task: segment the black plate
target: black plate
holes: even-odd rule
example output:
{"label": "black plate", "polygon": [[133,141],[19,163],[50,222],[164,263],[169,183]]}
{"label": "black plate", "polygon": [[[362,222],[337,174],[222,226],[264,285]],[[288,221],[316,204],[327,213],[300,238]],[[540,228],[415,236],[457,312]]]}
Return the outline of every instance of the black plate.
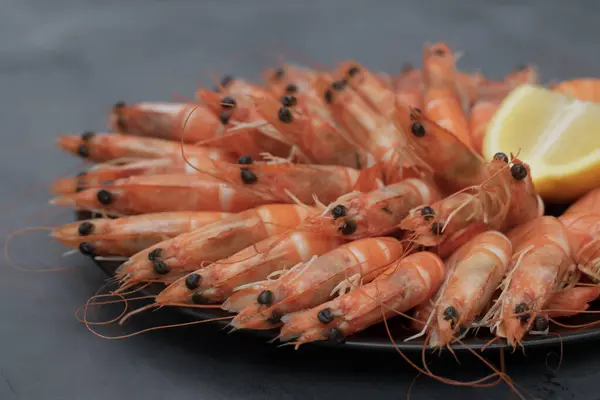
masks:
{"label": "black plate", "polygon": [[[552,335],[528,335],[522,345],[527,348],[550,346],[566,343],[600,338],[600,326],[573,329],[551,326]],[[367,349],[396,351],[387,334],[383,322],[352,336],[348,337],[343,344],[332,343],[324,341],[312,343],[319,345],[342,346]],[[405,321],[401,317],[391,319],[388,323],[390,330],[393,334],[397,347],[404,351],[421,351],[423,346],[422,338],[403,343],[403,339],[415,333],[407,330],[404,325]],[[201,320],[224,317],[232,314],[218,309],[203,309],[179,307],[171,308],[193,319]],[[467,345],[470,349],[480,350],[493,338],[490,334],[481,333],[477,336],[470,336],[462,341],[466,345],[453,344],[454,351],[465,350]],[[581,314],[567,319],[564,323],[576,325],[592,322],[600,318],[597,314]],[[119,264],[114,262],[102,261],[94,261],[99,267],[112,277]],[[138,294],[155,296],[161,289],[161,284],[156,284],[139,291]],[[269,331],[246,331],[252,334],[263,337],[268,340],[274,338],[277,334],[276,330]],[[558,215],[564,210],[565,206],[547,206],[547,214]],[[497,341],[486,347],[490,350],[495,350],[507,347],[505,341]],[[77,218],[82,219],[90,218],[90,213],[78,213]],[[228,321],[215,321],[214,324],[226,325]],[[596,303],[590,309],[600,309]]]}

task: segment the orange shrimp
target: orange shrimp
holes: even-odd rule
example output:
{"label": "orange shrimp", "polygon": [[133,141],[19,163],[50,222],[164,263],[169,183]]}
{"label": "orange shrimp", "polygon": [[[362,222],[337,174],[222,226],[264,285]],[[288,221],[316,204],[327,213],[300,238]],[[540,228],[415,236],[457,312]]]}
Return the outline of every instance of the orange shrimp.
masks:
{"label": "orange shrimp", "polygon": [[415,68],[411,65],[407,63],[402,69],[399,75],[394,80],[394,85],[396,96],[396,101],[409,107],[413,108],[422,109],[424,100],[423,87],[423,77],[422,70]]}
{"label": "orange shrimp", "polygon": [[565,216],[570,214],[593,213],[600,213],[600,188],[596,188],[591,190],[587,193],[577,200],[567,208],[563,214]]}
{"label": "orange shrimp", "polygon": [[441,42],[431,45],[425,45],[423,52],[423,66],[425,86],[424,102],[425,106],[425,115],[439,125],[451,132],[463,143],[468,147],[472,148],[472,144],[468,122],[459,97],[456,86],[456,77],[455,56],[447,44]]}
{"label": "orange shrimp", "polygon": [[222,306],[223,309],[240,313],[232,320],[231,325],[237,329],[270,329],[281,325],[281,317],[289,313],[316,306],[328,300],[336,292],[342,293],[360,283],[367,283],[383,272],[383,268],[403,256],[403,247],[400,241],[393,238],[379,237],[357,240],[343,245],[321,256],[297,265],[275,281],[258,282],[233,294]]}
{"label": "orange shrimp", "polygon": [[[203,105],[191,103],[170,103],[146,102],[130,105],[120,102],[115,104],[109,118],[109,125],[113,131],[123,134],[138,136],[143,136],[192,143],[212,138],[223,132],[223,126],[218,117]],[[185,123],[186,127],[185,132],[183,128]]]}
{"label": "orange shrimp", "polygon": [[572,253],[573,259],[580,271],[596,282],[600,282],[600,212],[592,213],[572,213],[558,217],[566,229]]}
{"label": "orange shrimp", "polygon": [[455,73],[455,87],[464,114],[468,116],[471,111],[471,109],[477,98],[478,90],[481,84],[485,81],[485,77],[480,73],[466,73],[457,70]]}
{"label": "orange shrimp", "polygon": [[206,175],[194,174],[166,174],[162,175],[137,176],[121,179],[105,184],[99,188],[89,188],[74,194],[57,197],[49,202],[52,204],[105,213],[112,215],[131,215],[155,212],[176,211],[212,211],[237,212],[261,205],[272,203],[273,199],[265,198],[254,192],[238,185],[232,185]]}
{"label": "orange shrimp", "polygon": [[102,162],[127,158],[180,158],[182,151],[189,157],[208,158],[213,160],[232,161],[236,159],[231,153],[223,149],[185,145],[178,142],[168,140],[116,134],[98,134],[91,132],[87,132],[81,135],[61,135],[58,140],[58,146],[63,149],[90,161]]}
{"label": "orange shrimp", "polygon": [[327,206],[322,213],[308,217],[297,229],[304,230],[314,230],[334,236],[338,235],[351,240],[388,234],[396,230],[398,225],[408,214],[410,210],[420,205],[429,204],[440,200],[440,194],[435,186],[425,180],[410,178],[403,181],[364,193],[353,191],[338,198]]}
{"label": "orange shrimp", "polygon": [[580,78],[578,79],[564,81],[552,88],[553,91],[559,92],[576,98],[582,101],[595,102],[600,102],[600,79],[594,78]]}
{"label": "orange shrimp", "polygon": [[307,207],[292,205],[265,205],[235,214],[201,228],[175,237],[156,244],[136,254],[120,266],[115,276],[121,281],[122,288],[129,287],[138,283],[158,279],[167,282],[171,282],[186,274],[197,270],[205,264],[224,259],[247,247],[259,242],[269,237],[283,233],[297,226],[313,210]]}
{"label": "orange shrimp", "polygon": [[286,233],[269,237],[230,256],[191,273],[174,282],[160,293],[155,300],[157,304],[163,305],[176,304],[180,305],[187,304],[221,303],[231,296],[235,289],[248,284],[266,279],[272,274],[284,272],[298,263],[307,262],[314,256],[319,256],[334,249],[344,243],[341,239],[310,232],[295,231],[290,234]]}
{"label": "orange shrimp", "polygon": [[66,224],[53,229],[50,236],[70,247],[77,248],[84,254],[99,256],[131,256],[159,242],[200,228],[213,222],[221,220],[232,214],[217,212],[165,212],[161,213],[146,214],[115,219],[107,218],[95,218]]}
{"label": "orange shrimp", "polygon": [[308,310],[290,314],[282,317],[284,323],[279,337],[282,342],[297,338],[294,343],[296,348],[305,343],[320,340],[342,341],[346,337],[361,331],[381,321],[395,316],[425,302],[433,296],[443,281],[444,273],[444,264],[438,256],[429,252],[419,252],[408,256],[393,264],[371,282],[337,298]]}
{"label": "orange shrimp", "polygon": [[502,281],[507,272],[512,255],[512,245],[508,238],[498,231],[487,231],[476,236],[456,251],[446,262],[448,272],[446,280],[437,297],[430,319],[431,334],[430,339],[430,346],[442,348],[450,345],[455,336],[462,328],[466,330],[460,335],[465,335],[474,325],[476,318],[480,316],[491,300],[495,290]]}
{"label": "orange shrimp", "polygon": [[[575,287],[568,287],[553,294],[545,308],[547,309],[548,316],[552,318],[573,316],[586,311],[589,307],[589,303],[600,297],[600,286],[577,286]],[[535,331],[545,331],[543,324],[541,327],[536,327]]]}
{"label": "orange shrimp", "polygon": [[490,309],[491,321],[491,327],[498,336],[506,338],[507,342],[514,347],[521,342],[526,332],[530,330],[535,320],[535,325],[543,325],[543,319],[547,319],[542,311],[551,298],[554,292],[559,290],[565,285],[573,269],[573,263],[566,233],[564,228],[557,218],[544,216],[516,228],[507,234],[513,245],[514,251],[510,267],[510,272],[503,283],[503,290],[494,306]]}

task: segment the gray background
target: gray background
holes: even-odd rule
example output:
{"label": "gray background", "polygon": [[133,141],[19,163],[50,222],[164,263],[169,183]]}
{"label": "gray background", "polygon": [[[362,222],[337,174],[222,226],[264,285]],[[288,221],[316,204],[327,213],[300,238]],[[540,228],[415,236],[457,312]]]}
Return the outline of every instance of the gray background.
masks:
{"label": "gray background", "polygon": [[[115,101],[170,100],[174,92],[191,97],[197,84],[212,84],[208,76],[228,72],[254,79],[259,71],[285,53],[294,60],[328,64],[351,57],[371,67],[394,73],[405,62],[419,63],[422,42],[444,40],[465,54],[459,65],[466,70],[480,69],[497,78],[517,65],[530,61],[540,66],[544,81],[597,74],[599,65],[597,17],[600,6],[593,2],[542,1],[538,2],[506,1],[504,5],[464,0],[457,6],[431,1],[400,5],[398,1],[361,2],[357,1],[280,1],[0,0],[0,228],[3,236],[25,226],[50,226],[72,220],[71,212],[49,208],[47,187],[57,176],[77,172],[82,163],[54,148],[57,133],[105,129],[106,113]],[[308,347],[298,352],[265,344],[242,334],[229,336],[210,326],[155,332],[120,341],[103,340],[92,335],[74,318],[74,310],[98,289],[105,277],[88,260],[78,255],[62,259],[60,249],[41,231],[31,231],[11,241],[11,255],[24,268],[72,267],[67,271],[52,273],[17,272],[3,260],[0,278],[0,399],[114,399],[357,398],[404,398],[415,373],[395,355],[331,351]],[[566,347],[561,369],[555,378],[546,367],[546,351],[513,356],[508,372],[530,396],[549,399],[598,399],[597,343]],[[412,399],[484,398],[505,399],[506,387],[490,390],[452,388],[421,377],[413,388]],[[433,357],[438,371],[467,377],[484,369],[466,360],[459,366],[450,359]],[[112,335],[141,328],[155,320],[178,320],[160,312],[133,319],[128,328],[104,330]],[[108,309],[100,316],[109,318]]]}

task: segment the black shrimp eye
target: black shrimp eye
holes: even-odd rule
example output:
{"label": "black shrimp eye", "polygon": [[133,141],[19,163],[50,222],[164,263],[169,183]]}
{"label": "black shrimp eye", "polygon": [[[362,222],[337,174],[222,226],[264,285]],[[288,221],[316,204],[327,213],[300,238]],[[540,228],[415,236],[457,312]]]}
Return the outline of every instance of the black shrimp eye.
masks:
{"label": "black shrimp eye", "polygon": [[354,233],[356,231],[357,227],[355,222],[348,220],[347,219],[339,228],[340,232],[344,235],[350,235]]}
{"label": "black shrimp eye", "polygon": [[82,254],[90,256],[94,256],[94,248],[92,244],[88,242],[83,242],[79,244],[79,250]]}
{"label": "black shrimp eye", "polygon": [[85,141],[89,141],[91,139],[95,136],[95,132],[87,131],[81,135],[81,139],[85,142]]}
{"label": "black shrimp eye", "polygon": [[337,328],[332,328],[328,330],[327,334],[327,338],[331,341],[335,343],[341,344],[345,342],[345,338],[342,332]]}
{"label": "black shrimp eye", "polygon": [[542,332],[548,329],[549,326],[548,319],[542,316],[536,316],[534,320],[533,327],[535,331]]}
{"label": "black shrimp eye", "polygon": [[347,83],[343,80],[339,81],[334,81],[331,85],[334,90],[339,91],[343,90],[345,88],[346,84]]}
{"label": "black shrimp eye", "polygon": [[330,104],[333,102],[333,92],[329,89],[327,89],[324,94],[324,98],[327,103]]}
{"label": "black shrimp eye", "polygon": [[107,190],[103,189],[102,189],[98,191],[97,196],[96,196],[99,202],[104,205],[108,205],[112,203],[114,199],[113,194]]}
{"label": "black shrimp eye", "polygon": [[526,178],[528,174],[527,169],[521,164],[514,164],[511,168],[511,173],[512,177],[516,180],[522,180]]}
{"label": "black shrimp eye", "polygon": [[273,74],[273,78],[277,80],[278,80],[282,79],[285,74],[285,71],[283,67],[279,67],[281,68],[276,69]]}
{"label": "black shrimp eye", "polygon": [[229,121],[231,117],[231,113],[228,111],[225,110],[221,111],[219,115],[219,119],[223,125],[226,125]]}
{"label": "black shrimp eye", "polygon": [[495,160],[499,160],[504,162],[507,163],[509,162],[508,156],[505,153],[499,152],[495,154],[493,158]]}
{"label": "black shrimp eye", "polygon": [[235,99],[229,96],[226,96],[220,100],[220,105],[224,108],[235,108],[235,107],[237,104]]}
{"label": "black shrimp eye", "polygon": [[281,102],[283,106],[287,107],[291,107],[296,105],[297,104],[297,100],[295,96],[291,95],[285,95],[281,97]]}
{"label": "black shrimp eye", "polygon": [[163,250],[162,248],[154,248],[148,255],[148,260],[153,261],[159,258],[160,258],[161,254]]}
{"label": "black shrimp eye", "polygon": [[331,211],[331,214],[334,219],[336,219],[342,217],[346,215],[346,209],[344,205],[338,204],[340,205],[336,205]]}
{"label": "black shrimp eye", "polygon": [[445,309],[443,314],[444,318],[444,320],[449,321],[450,321],[451,328],[454,329],[457,321],[458,319],[458,312],[455,307],[451,306],[450,306]]}
{"label": "black shrimp eye", "polygon": [[78,232],[80,236],[86,236],[92,233],[95,227],[93,223],[85,221],[81,223],[78,227]]}
{"label": "black shrimp eye", "polygon": [[279,109],[278,113],[278,117],[281,122],[287,123],[291,123],[293,118],[291,112],[288,108],[284,106]]}
{"label": "black shrimp eye", "polygon": [[285,91],[288,94],[294,94],[298,92],[298,88],[296,84],[291,83],[286,86]]}
{"label": "black shrimp eye", "polygon": [[520,320],[521,323],[525,323],[529,321],[530,315],[526,312],[528,311],[528,307],[526,303],[520,303],[514,308],[514,313],[518,315],[515,316]]}
{"label": "black shrimp eye", "polygon": [[446,54],[444,50],[440,48],[436,48],[433,52],[435,55],[440,56],[444,56]]}
{"label": "black shrimp eye", "polygon": [[193,273],[189,275],[188,275],[185,281],[185,284],[188,289],[191,290],[197,289],[201,281],[201,277],[199,274]]}
{"label": "black shrimp eye", "polygon": [[328,324],[333,321],[334,317],[329,308],[325,308],[321,310],[320,310],[317,315],[318,320],[323,324]]}
{"label": "black shrimp eye", "polygon": [[257,300],[258,304],[265,305],[271,305],[273,302],[273,292],[269,290],[264,290],[258,295]]}
{"label": "black shrimp eye", "polygon": [[241,156],[238,161],[238,164],[249,165],[253,163],[253,161],[252,157],[248,155],[243,155],[245,156]]}
{"label": "black shrimp eye", "polygon": [[425,129],[422,124],[418,122],[414,122],[411,127],[411,131],[414,136],[419,137],[423,137],[425,134]]}
{"label": "black shrimp eye", "polygon": [[352,66],[354,67],[350,67],[347,72],[348,76],[353,77],[360,73],[360,69],[356,66]]}
{"label": "black shrimp eye", "polygon": [[164,275],[170,272],[170,268],[169,267],[164,261],[159,258],[153,261],[153,268],[156,273],[160,275]]}
{"label": "black shrimp eye", "polygon": [[80,144],[77,149],[77,153],[80,157],[85,158],[89,157],[90,155],[89,147],[84,144]]}
{"label": "black shrimp eye", "polygon": [[251,171],[246,168],[242,168],[241,171],[241,179],[244,184],[252,184],[256,183],[258,179],[256,175]]}
{"label": "black shrimp eye", "polygon": [[230,75],[225,75],[221,78],[220,82],[220,86],[224,88],[226,88],[234,79],[234,77]]}
{"label": "black shrimp eye", "polygon": [[434,222],[431,227],[431,229],[434,234],[439,236],[440,235],[443,233],[443,223]]}
{"label": "black shrimp eye", "polygon": [[423,216],[425,220],[430,220],[434,218],[435,212],[433,208],[429,206],[426,206],[421,209],[421,216]]}

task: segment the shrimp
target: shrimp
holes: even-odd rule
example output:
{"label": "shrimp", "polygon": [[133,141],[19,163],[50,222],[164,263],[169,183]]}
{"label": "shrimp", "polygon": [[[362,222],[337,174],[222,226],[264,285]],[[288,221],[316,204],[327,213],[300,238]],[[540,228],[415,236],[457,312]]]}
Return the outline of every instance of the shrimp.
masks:
{"label": "shrimp", "polygon": [[116,219],[106,218],[97,218],[80,221],[63,225],[53,229],[50,236],[70,247],[77,248],[84,254],[100,256],[131,256],[162,241],[200,228],[211,223],[230,216],[232,214],[217,212],[166,212],[162,213],[146,214],[136,216],[124,217]]}
{"label": "shrimp", "polygon": [[410,255],[393,264],[371,282],[359,288],[323,304],[316,305],[311,309],[290,314],[282,317],[283,325],[279,337],[282,342],[297,338],[294,343],[297,349],[301,344],[319,340],[341,341],[346,337],[361,331],[381,321],[395,316],[425,302],[433,296],[443,281],[444,273],[444,262],[436,255],[429,252],[418,252]]}
{"label": "shrimp", "polygon": [[[206,107],[200,104],[188,103],[170,103],[146,102],[128,105],[123,102],[117,102],[113,108],[109,118],[109,125],[113,131],[123,134],[156,138],[191,143],[207,140],[216,136],[223,132],[224,128],[218,117]],[[184,122],[186,127],[184,132]]]}
{"label": "shrimp", "polygon": [[316,230],[333,236],[338,235],[350,240],[389,234],[395,230],[403,218],[407,216],[410,210],[418,206],[438,201],[441,198],[436,186],[425,180],[410,178],[397,183],[389,185],[364,193],[353,191],[340,197],[328,205],[321,213],[307,218],[297,229]]}
{"label": "shrimp", "polygon": [[[548,316],[552,318],[573,316],[586,311],[589,307],[589,303],[600,297],[600,286],[576,286],[574,287],[569,287],[559,291],[552,295],[546,307]],[[543,326],[534,327],[536,331],[544,331]]]}
{"label": "shrimp", "polygon": [[425,86],[424,102],[425,106],[425,115],[437,124],[451,132],[467,147],[472,148],[472,143],[467,119],[456,88],[456,77],[455,56],[447,44],[441,42],[431,45],[425,46],[423,52],[423,66]]}
{"label": "shrimp", "polygon": [[595,210],[586,213],[582,212],[579,213],[571,212],[558,218],[566,229],[572,253],[573,259],[580,271],[596,282],[600,282],[600,211]]}
{"label": "shrimp", "polygon": [[296,231],[291,233],[285,233],[267,238],[238,252],[227,258],[214,262],[206,267],[193,272],[174,282],[160,293],[155,300],[157,304],[163,305],[176,304],[180,305],[186,304],[221,303],[231,296],[235,288],[265,279],[269,276],[279,271],[284,272],[298,263],[307,262],[314,256],[319,256],[334,249],[343,243],[342,239],[311,232]]}
{"label": "shrimp", "polygon": [[565,230],[557,218],[544,216],[516,228],[507,234],[513,245],[514,252],[509,268],[510,272],[503,283],[503,290],[496,302],[489,312],[492,331],[496,331],[497,336],[506,338],[507,342],[514,347],[521,342],[524,336],[537,319],[536,325],[540,324],[540,319],[547,319],[542,311],[554,293],[565,286],[570,275],[573,272],[571,254]]}
{"label": "shrimp", "polygon": [[422,70],[415,68],[411,65],[407,63],[402,69],[399,75],[394,79],[394,85],[396,96],[396,101],[409,107],[413,108],[422,109],[424,100],[423,87],[423,77]]}
{"label": "shrimp", "polygon": [[574,97],[582,101],[595,102],[600,102],[600,79],[594,78],[581,78],[577,79],[564,81],[553,87],[552,90],[558,92]]}
{"label": "shrimp", "polygon": [[600,213],[600,188],[596,188],[591,190],[587,193],[581,197],[568,207],[562,215],[566,216],[570,214],[593,213]]}
{"label": "shrimp", "polygon": [[212,211],[237,212],[261,205],[272,203],[273,199],[263,197],[243,187],[232,185],[206,175],[194,174],[162,174],[164,175],[134,176],[114,181],[99,188],[89,188],[74,194],[57,197],[51,200],[50,204],[58,205],[105,213],[112,215],[132,215],[155,212],[176,211]]}
{"label": "shrimp", "polygon": [[222,306],[223,309],[240,313],[232,320],[231,325],[237,329],[269,329],[279,326],[281,317],[289,313],[316,306],[328,300],[336,292],[342,293],[356,285],[367,283],[383,272],[383,268],[403,256],[403,247],[400,241],[393,238],[379,237],[357,240],[343,245],[321,256],[296,266],[276,281],[258,282],[233,294]]}
{"label": "shrimp", "polygon": [[305,206],[289,205],[265,205],[241,212],[195,230],[158,243],[136,254],[120,266],[116,273],[117,278],[121,281],[123,287],[129,287],[138,283],[158,279],[169,283],[188,273],[197,270],[205,264],[224,259],[251,245],[294,228],[313,210]]}
{"label": "shrimp", "polygon": [[79,136],[75,135],[61,135],[58,140],[58,146],[89,161],[100,162],[122,159],[157,158],[180,158],[183,151],[189,157],[208,158],[213,160],[232,161],[236,159],[231,153],[223,149],[185,145],[178,142],[161,139],[149,138],[116,134],[98,134],[91,132],[87,132]]}
{"label": "shrimp", "polygon": [[459,330],[465,329],[462,335],[466,334],[491,300],[495,290],[502,281],[507,272],[512,255],[512,245],[508,238],[498,231],[487,231],[476,236],[456,251],[447,261],[448,276],[436,299],[430,324],[431,331],[430,346],[442,348],[449,345]]}

